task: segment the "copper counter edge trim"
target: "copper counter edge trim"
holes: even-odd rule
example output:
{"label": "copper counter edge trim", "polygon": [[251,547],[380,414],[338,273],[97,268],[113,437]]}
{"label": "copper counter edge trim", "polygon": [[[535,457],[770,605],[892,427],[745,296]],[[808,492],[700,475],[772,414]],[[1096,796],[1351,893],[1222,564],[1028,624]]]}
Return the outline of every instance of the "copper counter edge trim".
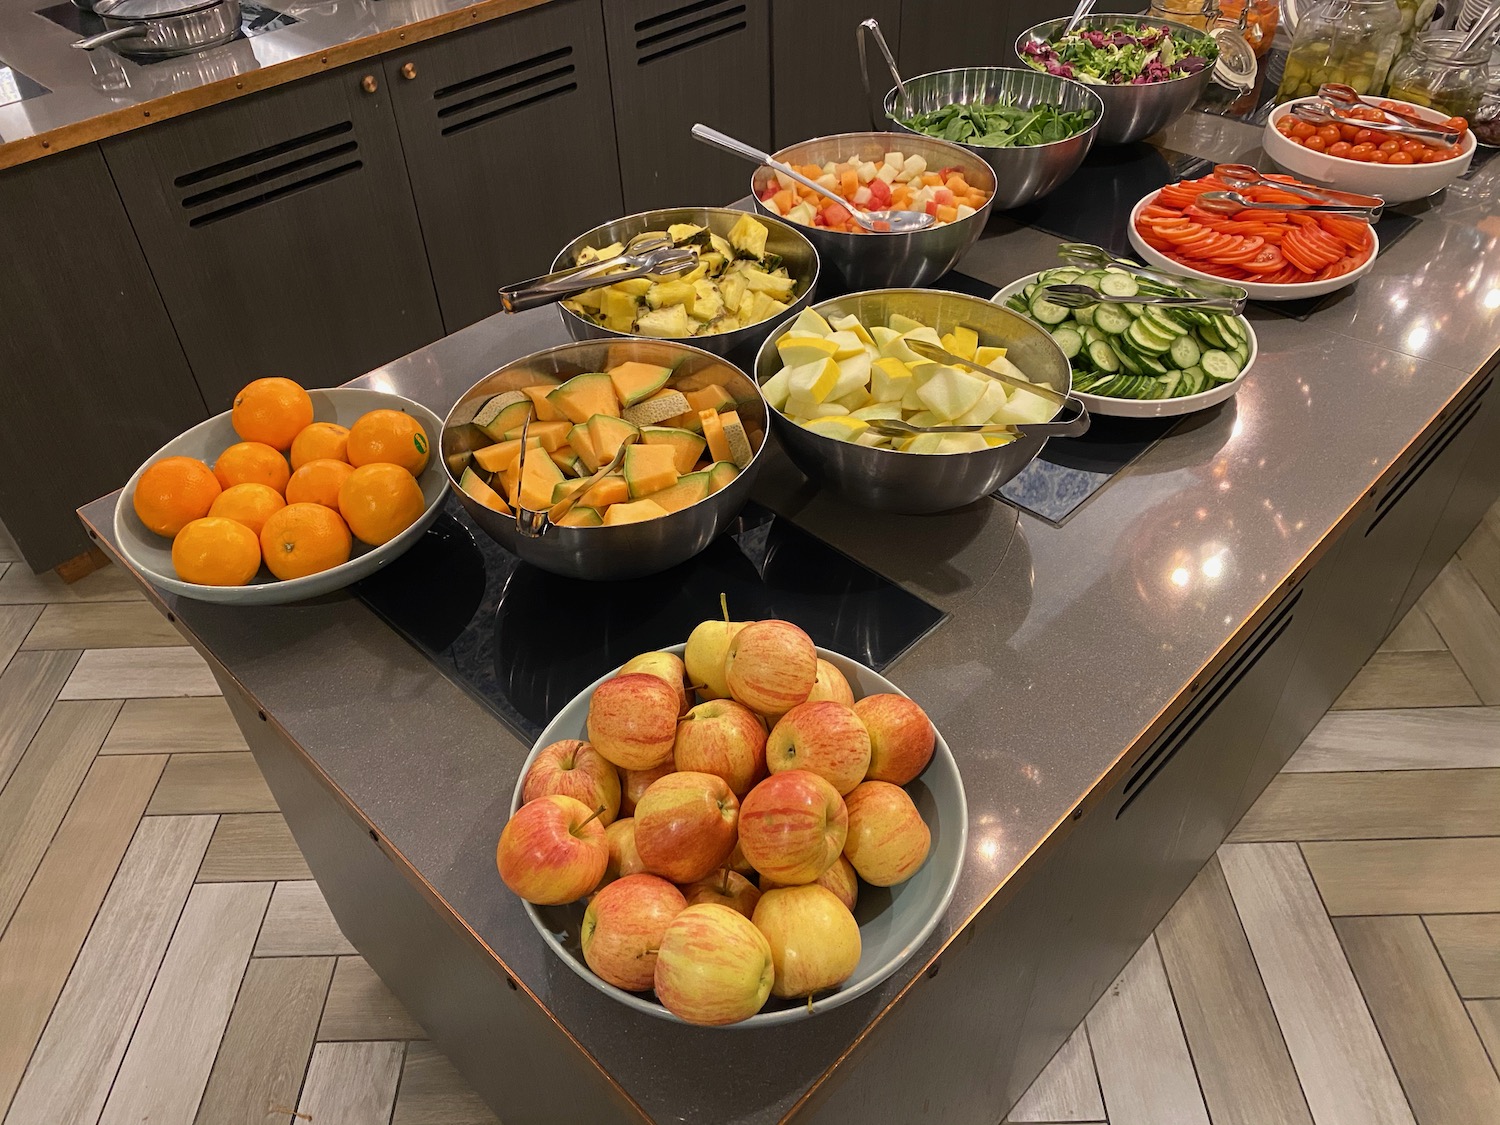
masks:
{"label": "copper counter edge trim", "polygon": [[351,40],[258,69],[99,114],[8,142],[0,143],[0,170],[14,167],[268,89],[407,47],[456,31],[547,4],[552,0],[479,0],[470,6]]}
{"label": "copper counter edge trim", "polygon": [[402,852],[360,809],[350,797],[322,768],[238,677],[231,672],[214,656],[199,646],[197,638],[160,598],[158,588],[125,561],[82,511],[76,512],[98,545],[113,561],[145,587],[147,597],[163,615],[168,615],[197,651],[229,680],[298,754],[314,776],[346,809],[355,821],[376,837],[377,845],[407,877],[415,889],[447,915],[449,923],[465,934],[501,968],[507,978],[527,995],[638,1115],[641,1121],[649,1123],[655,1121],[562,1022],[541,999],[428,880],[420,874]]}

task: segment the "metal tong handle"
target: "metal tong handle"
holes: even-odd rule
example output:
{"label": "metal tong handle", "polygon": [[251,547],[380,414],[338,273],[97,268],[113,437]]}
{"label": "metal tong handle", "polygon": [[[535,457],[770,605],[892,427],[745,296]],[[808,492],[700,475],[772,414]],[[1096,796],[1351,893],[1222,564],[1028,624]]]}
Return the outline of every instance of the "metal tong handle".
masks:
{"label": "metal tong handle", "polygon": [[[508,313],[515,313],[554,302],[599,286],[656,274],[671,274],[691,269],[698,259],[692,248],[678,248],[662,246],[643,255],[630,251],[608,258],[533,278],[499,291],[503,310]],[[629,267],[620,272],[611,272],[621,266]]]}
{"label": "metal tong handle", "polygon": [[1312,186],[1270,178],[1248,165],[1236,164],[1217,164],[1214,169],[1214,175],[1233,188],[1260,186],[1280,190],[1318,202],[1342,203],[1369,208],[1374,214],[1375,219],[1379,218],[1385,202],[1381,197]]}
{"label": "metal tong handle", "polygon": [[1089,286],[1075,283],[1068,283],[1044,286],[1043,293],[1067,297],[1088,298],[1092,304],[1137,304],[1171,308],[1196,308],[1211,311],[1219,311],[1238,315],[1244,311],[1245,299],[1220,296],[1187,297],[1138,295],[1126,297],[1117,297],[1102,293]]}
{"label": "metal tong handle", "polygon": [[975,360],[963,358],[927,341],[906,339],[906,346],[917,354],[934,361],[965,367],[988,376],[1013,388],[1030,392],[1061,406],[1069,400],[1070,396],[1043,384],[1039,384],[978,364]]}
{"label": "metal tong handle", "polygon": [[567,496],[550,507],[545,514],[546,521],[551,524],[559,523],[564,516],[574,507],[582,496],[607,475],[617,470],[624,461],[626,449],[640,438],[638,433],[627,433],[610,461],[600,467]]}
{"label": "metal tong handle", "polygon": [[[857,41],[861,71],[867,98],[873,101],[874,97],[869,81],[866,54],[866,32],[872,35],[888,67],[902,98],[904,117],[911,118],[913,108],[909,93],[900,74],[895,60],[876,19],[870,18],[861,22],[857,29]],[[872,113],[872,126],[879,128],[881,124],[876,115]],[[883,99],[880,106],[883,113]]]}
{"label": "metal tong handle", "polygon": [[1273,210],[1283,212],[1303,212],[1317,214],[1334,214],[1355,216],[1373,222],[1372,208],[1345,204],[1289,203],[1255,202],[1233,192],[1206,192],[1199,195],[1199,200],[1215,204],[1222,203],[1238,210]]}
{"label": "metal tong handle", "polygon": [[1090,428],[1091,419],[1086,406],[1081,399],[1069,395],[1064,397],[1064,404],[1075,410],[1074,416],[1065,420],[1040,423],[998,423],[918,427],[903,421],[887,419],[872,419],[868,421],[869,428],[887,436],[908,435],[928,433],[958,433],[1009,434],[1024,437],[1069,437],[1081,435]]}
{"label": "metal tong handle", "polygon": [[[1362,96],[1353,87],[1343,83],[1324,83],[1318,88],[1317,97],[1340,108],[1362,106],[1376,109],[1383,114],[1386,120],[1393,123],[1408,122],[1414,125],[1448,133],[1456,138],[1461,136],[1460,131],[1440,122],[1429,122],[1413,112],[1402,109],[1387,109],[1379,105],[1375,99]],[[1349,123],[1355,123],[1352,118]]]}
{"label": "metal tong handle", "polygon": [[1303,121],[1313,124],[1353,125],[1377,132],[1397,134],[1415,139],[1428,140],[1447,147],[1452,147],[1460,142],[1455,135],[1430,128],[1406,124],[1396,124],[1349,117],[1335,112],[1327,104],[1311,103],[1302,103],[1292,107],[1292,115]]}
{"label": "metal tong handle", "polygon": [[1059,246],[1059,259],[1068,264],[1101,267],[1112,266],[1137,276],[1206,296],[1219,296],[1237,300],[1244,300],[1248,295],[1246,290],[1233,284],[1208,281],[1152,269],[1130,260],[1116,257],[1099,246],[1081,243],[1064,243]]}

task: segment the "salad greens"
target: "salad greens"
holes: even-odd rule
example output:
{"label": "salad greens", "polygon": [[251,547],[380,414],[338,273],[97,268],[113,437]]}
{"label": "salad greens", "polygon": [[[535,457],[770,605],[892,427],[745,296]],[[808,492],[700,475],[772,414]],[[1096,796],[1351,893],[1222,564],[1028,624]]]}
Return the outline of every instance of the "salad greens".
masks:
{"label": "salad greens", "polygon": [[1001,103],[976,103],[952,103],[936,110],[916,115],[900,123],[914,131],[947,140],[982,147],[1019,147],[1045,144],[1065,139],[1084,131],[1095,119],[1095,110],[1087,108],[1069,112],[1054,104],[1046,103],[1027,108]]}
{"label": "salad greens", "polygon": [[1218,46],[1208,35],[1176,35],[1169,27],[1122,23],[1104,29],[1081,29],[1047,42],[1029,41],[1023,51],[1024,59],[1032,68],[1088,84],[1115,85],[1156,83],[1198,73],[1218,59]]}

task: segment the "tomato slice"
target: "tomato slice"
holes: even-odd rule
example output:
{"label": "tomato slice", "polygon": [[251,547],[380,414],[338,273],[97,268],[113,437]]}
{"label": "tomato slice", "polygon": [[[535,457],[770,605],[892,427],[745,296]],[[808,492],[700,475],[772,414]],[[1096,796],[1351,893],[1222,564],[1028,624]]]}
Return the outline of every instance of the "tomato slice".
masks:
{"label": "tomato slice", "polygon": [[1262,275],[1269,275],[1284,269],[1287,263],[1281,251],[1276,246],[1263,242],[1255,256],[1243,263],[1243,268],[1255,274]]}

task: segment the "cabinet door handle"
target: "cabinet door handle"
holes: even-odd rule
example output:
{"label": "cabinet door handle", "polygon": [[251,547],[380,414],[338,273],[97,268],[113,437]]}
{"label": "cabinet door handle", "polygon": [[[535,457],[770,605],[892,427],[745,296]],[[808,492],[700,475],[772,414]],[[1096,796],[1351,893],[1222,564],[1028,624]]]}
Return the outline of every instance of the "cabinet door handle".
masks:
{"label": "cabinet door handle", "polygon": [[371,74],[366,74],[361,80],[360,85],[364,92],[368,94],[374,94],[378,89],[378,83],[375,77]]}
{"label": "cabinet door handle", "polygon": [[409,61],[401,66],[400,71],[401,76],[407,80],[413,80],[418,75],[415,65]]}

